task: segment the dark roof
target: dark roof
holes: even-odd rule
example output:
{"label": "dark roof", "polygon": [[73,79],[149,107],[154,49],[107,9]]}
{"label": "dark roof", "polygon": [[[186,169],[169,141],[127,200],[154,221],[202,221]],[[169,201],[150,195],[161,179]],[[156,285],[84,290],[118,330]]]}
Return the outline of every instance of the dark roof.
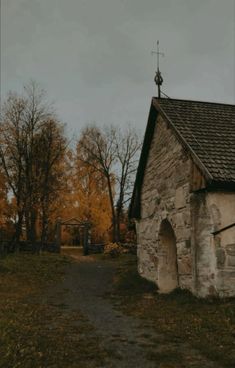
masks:
{"label": "dark roof", "polygon": [[196,101],[161,98],[162,99],[154,98],[153,97],[148,121],[136,179],[134,191],[130,208],[130,217],[140,217],[140,195],[144,172],[147,161],[148,153],[153,135],[157,115],[160,114],[168,123],[180,141],[190,153],[192,158],[201,171],[207,181],[207,185],[212,187],[229,188],[235,191],[235,105]]}

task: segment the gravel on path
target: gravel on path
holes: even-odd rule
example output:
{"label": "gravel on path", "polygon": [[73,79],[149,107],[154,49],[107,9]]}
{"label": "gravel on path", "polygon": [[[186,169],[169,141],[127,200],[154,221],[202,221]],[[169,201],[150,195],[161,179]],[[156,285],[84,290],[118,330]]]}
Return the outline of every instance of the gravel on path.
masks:
{"label": "gravel on path", "polygon": [[[143,322],[143,320],[123,314],[114,303],[105,296],[112,291],[112,281],[116,270],[117,264],[111,261],[107,261],[91,256],[86,257],[80,256],[74,253],[74,260],[68,267],[62,284],[58,285],[54,290],[50,297],[55,299],[56,295],[65,300],[59,300],[67,306],[67,312],[71,311],[80,310],[93,326],[100,339],[101,345],[108,353],[106,364],[99,368],[209,368],[219,368],[215,363],[208,361],[197,352],[184,344],[174,343],[166,344],[163,337],[158,335],[149,323]],[[160,362],[154,358],[157,354],[170,349],[175,350],[184,355],[184,361],[181,365],[177,362],[168,363]],[[69,255],[73,256],[73,252]]]}

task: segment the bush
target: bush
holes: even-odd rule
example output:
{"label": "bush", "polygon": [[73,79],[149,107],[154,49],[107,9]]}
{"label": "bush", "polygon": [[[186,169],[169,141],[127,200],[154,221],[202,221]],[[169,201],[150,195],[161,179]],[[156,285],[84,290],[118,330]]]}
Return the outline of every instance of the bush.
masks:
{"label": "bush", "polygon": [[116,257],[124,253],[128,253],[128,249],[123,248],[120,244],[116,243],[109,243],[104,246],[104,254],[109,255],[112,257]]}

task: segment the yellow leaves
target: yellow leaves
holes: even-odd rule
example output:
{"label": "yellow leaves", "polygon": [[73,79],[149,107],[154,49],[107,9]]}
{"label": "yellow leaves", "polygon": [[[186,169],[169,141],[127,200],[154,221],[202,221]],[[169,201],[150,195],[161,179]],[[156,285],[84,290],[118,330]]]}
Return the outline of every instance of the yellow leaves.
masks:
{"label": "yellow leaves", "polygon": [[[67,189],[61,192],[56,204],[57,208],[54,217],[59,216],[63,219],[73,218],[73,217],[81,219],[82,221],[87,220],[92,223],[92,240],[97,242],[106,240],[107,234],[111,226],[111,210],[106,181],[103,174],[93,168],[80,160],[70,152],[69,157],[70,167],[67,172]],[[77,230],[69,228],[63,228],[62,241],[67,242],[71,241]]]}
{"label": "yellow leaves", "polygon": [[109,243],[105,245],[104,250],[104,254],[109,255],[113,257],[119,256],[121,254],[128,253],[128,249],[126,249],[120,245],[116,243]]}

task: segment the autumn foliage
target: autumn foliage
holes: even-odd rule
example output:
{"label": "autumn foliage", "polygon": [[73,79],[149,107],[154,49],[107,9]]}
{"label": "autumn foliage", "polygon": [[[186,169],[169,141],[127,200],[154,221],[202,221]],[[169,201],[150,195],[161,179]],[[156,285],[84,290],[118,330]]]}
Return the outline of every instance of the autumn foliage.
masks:
{"label": "autumn foliage", "polygon": [[[95,125],[84,127],[76,143],[75,149],[71,148],[66,137],[64,124],[60,122],[47,100],[45,92],[34,82],[30,82],[24,89],[23,94],[9,93],[3,105],[0,126],[0,224],[1,236],[10,239],[16,249],[21,240],[25,240],[38,251],[44,244],[55,241],[55,230],[58,219],[64,220],[74,218],[83,221],[88,221],[92,227],[92,242],[101,243],[110,241],[119,242],[124,239],[127,231],[127,218],[126,213],[129,199],[132,191],[140,145],[139,139],[135,131],[129,126],[122,132],[115,126],[101,128]],[[67,243],[80,242],[80,236],[79,229],[64,226],[62,230],[62,242]]]}

